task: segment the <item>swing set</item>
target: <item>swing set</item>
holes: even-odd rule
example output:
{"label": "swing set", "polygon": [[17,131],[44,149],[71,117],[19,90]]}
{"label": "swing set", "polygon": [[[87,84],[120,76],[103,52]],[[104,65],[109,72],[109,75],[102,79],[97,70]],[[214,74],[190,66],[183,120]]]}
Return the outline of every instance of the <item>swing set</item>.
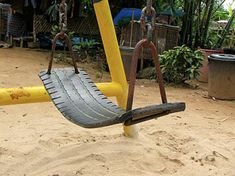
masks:
{"label": "swing set", "polygon": [[[45,86],[39,87],[11,88],[7,89],[0,89],[0,105],[6,105],[30,103],[47,102],[52,100],[59,111],[70,121],[80,126],[87,128],[97,128],[122,123],[124,124],[124,133],[129,136],[134,136],[134,124],[140,123],[149,120],[153,119],[173,113],[185,110],[185,103],[168,103],[163,82],[156,46],[151,41],[151,32],[153,29],[151,24],[146,25],[148,29],[148,38],[140,41],[136,46],[132,57],[131,72],[129,84],[126,79],[120,52],[117,40],[110,10],[108,0],[93,0],[94,7],[100,31],[108,63],[112,81],[108,83],[100,83],[94,84],[93,82],[85,71],[77,67],[72,49],[72,45],[70,40],[66,33],[67,19],[67,6],[64,0],[62,0],[59,11],[60,19],[60,26],[61,30],[55,37],[52,44],[52,50],[48,68],[47,70],[40,72],[39,76]],[[149,47],[151,51],[157,74],[157,80],[159,85],[162,104],[158,105],[153,105],[141,108],[132,109],[133,100],[137,66],[138,60],[142,47]],[[73,67],[69,68],[52,68],[54,53],[57,39],[63,39],[69,48],[71,56],[73,60]],[[153,10],[151,0],[149,0],[143,14],[148,14],[148,9]],[[117,97],[118,106],[111,102],[107,97],[113,97]],[[12,99],[12,95],[18,96],[18,99]]]}

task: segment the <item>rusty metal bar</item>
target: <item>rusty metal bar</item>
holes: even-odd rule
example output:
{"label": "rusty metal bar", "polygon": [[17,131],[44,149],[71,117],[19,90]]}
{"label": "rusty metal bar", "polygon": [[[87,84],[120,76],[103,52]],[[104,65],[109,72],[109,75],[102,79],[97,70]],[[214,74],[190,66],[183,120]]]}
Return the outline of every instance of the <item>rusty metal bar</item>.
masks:
{"label": "rusty metal bar", "polygon": [[48,69],[47,73],[50,74],[51,72],[52,66],[54,55],[55,50],[56,46],[56,42],[59,38],[60,39],[64,40],[70,52],[71,57],[73,62],[74,70],[75,68],[75,73],[77,74],[79,73],[75,59],[74,54],[72,49],[72,45],[71,41],[66,33],[62,32],[61,32],[57,34],[53,40],[52,45],[52,49],[50,58],[49,63]]}
{"label": "rusty metal bar", "polygon": [[79,72],[76,63],[74,54],[72,48],[72,43],[67,34],[66,35],[67,25],[67,5],[65,1],[66,0],[62,0],[59,7],[59,19],[60,31],[61,32],[57,33],[52,42],[52,47],[51,54],[49,62],[47,74],[51,74],[51,71],[53,62],[54,54],[56,47],[56,41],[60,39],[65,41],[66,44],[69,50],[73,63],[74,69],[75,69],[75,73],[78,74]]}
{"label": "rusty metal bar", "polygon": [[136,78],[137,67],[138,59],[140,55],[141,50],[143,47],[147,47],[151,49],[152,57],[152,58],[154,62],[156,71],[157,79],[159,86],[162,103],[167,103],[167,99],[165,90],[164,85],[164,83],[161,71],[160,64],[156,47],[153,43],[153,42],[148,43],[150,42],[146,39],[144,39],[137,43],[137,44],[134,51],[132,59],[131,69],[129,85],[128,97],[127,106],[126,110],[128,111],[132,109],[133,103],[134,94]]}

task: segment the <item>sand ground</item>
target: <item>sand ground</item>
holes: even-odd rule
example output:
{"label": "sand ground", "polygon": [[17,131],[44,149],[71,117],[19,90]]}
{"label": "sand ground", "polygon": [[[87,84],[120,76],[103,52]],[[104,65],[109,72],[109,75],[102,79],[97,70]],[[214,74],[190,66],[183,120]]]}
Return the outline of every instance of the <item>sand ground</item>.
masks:
{"label": "sand ground", "polygon": [[[138,125],[139,131],[139,137],[135,139],[127,138],[122,135],[122,124],[104,128],[88,130],[75,125],[66,120],[62,116],[51,103],[32,104],[0,107],[0,176],[74,176],[78,175],[105,176],[200,176],[235,176],[235,101],[223,101],[208,99],[206,85],[195,89],[167,86],[166,88],[169,101],[173,102],[180,101],[185,101],[187,105],[187,111],[163,117],[159,119],[146,122]],[[42,85],[37,75],[40,70],[47,67],[47,52],[41,52],[24,49],[0,49],[0,88]],[[136,91],[135,106],[137,107],[160,102],[158,89],[154,81],[138,80]],[[97,82],[96,72],[91,64],[82,64]],[[108,80],[109,78],[106,74],[103,79]]]}

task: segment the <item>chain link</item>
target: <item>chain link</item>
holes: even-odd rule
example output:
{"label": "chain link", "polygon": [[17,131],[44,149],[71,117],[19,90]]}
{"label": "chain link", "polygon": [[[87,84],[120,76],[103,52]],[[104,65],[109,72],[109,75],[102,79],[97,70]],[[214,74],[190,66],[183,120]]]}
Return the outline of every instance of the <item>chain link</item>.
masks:
{"label": "chain link", "polygon": [[59,19],[60,31],[62,32],[66,32],[67,28],[67,7],[66,0],[62,0],[59,7]]}
{"label": "chain link", "polygon": [[155,28],[156,14],[156,10],[153,8],[152,3],[153,5],[152,0],[147,0],[146,5],[147,6],[142,9],[141,17],[140,22],[141,20],[141,27],[145,32],[147,29],[147,38],[149,42],[151,42],[153,37],[153,32]]}

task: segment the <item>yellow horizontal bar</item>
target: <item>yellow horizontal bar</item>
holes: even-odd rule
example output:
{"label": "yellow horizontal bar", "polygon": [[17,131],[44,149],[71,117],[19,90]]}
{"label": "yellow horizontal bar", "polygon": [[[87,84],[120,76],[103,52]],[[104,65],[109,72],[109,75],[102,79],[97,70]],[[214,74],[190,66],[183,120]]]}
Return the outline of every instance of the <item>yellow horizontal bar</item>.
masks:
{"label": "yellow horizontal bar", "polygon": [[[51,100],[47,92],[43,86],[39,87],[30,87],[10,88],[4,88],[0,89],[0,106],[7,105],[21,104],[34,103],[39,103],[52,101]],[[97,84],[96,84],[99,89],[105,95],[110,97],[113,96],[118,96],[122,94],[122,86],[116,83],[99,83]]]}
{"label": "yellow horizontal bar", "polygon": [[21,87],[19,88],[6,88],[0,89],[0,105],[9,105],[18,104],[35,103],[46,102],[51,101],[49,96],[48,96],[47,92],[44,87],[27,87],[25,88]]}
{"label": "yellow horizontal bar", "polygon": [[123,95],[123,89],[121,85],[115,82],[111,82],[113,83],[96,83],[96,85],[98,88],[105,96],[110,97],[118,97],[122,95]]}

